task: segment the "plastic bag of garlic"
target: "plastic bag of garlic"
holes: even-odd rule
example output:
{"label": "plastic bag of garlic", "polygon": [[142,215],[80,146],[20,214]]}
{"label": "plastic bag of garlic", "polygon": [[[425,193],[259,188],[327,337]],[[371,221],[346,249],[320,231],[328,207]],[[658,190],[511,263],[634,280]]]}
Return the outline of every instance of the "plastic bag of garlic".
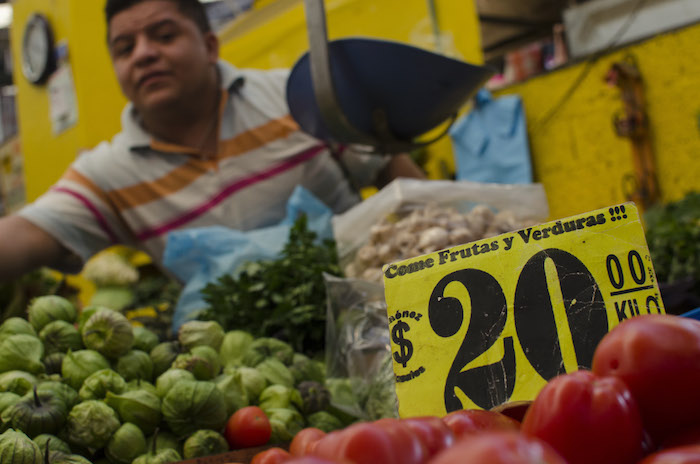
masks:
{"label": "plastic bag of garlic", "polygon": [[396,261],[516,230],[547,220],[549,212],[544,187],[540,184],[491,184],[462,181],[397,179],[380,191],[344,213],[333,217],[333,227],[341,265],[347,277],[382,283],[382,265]]}

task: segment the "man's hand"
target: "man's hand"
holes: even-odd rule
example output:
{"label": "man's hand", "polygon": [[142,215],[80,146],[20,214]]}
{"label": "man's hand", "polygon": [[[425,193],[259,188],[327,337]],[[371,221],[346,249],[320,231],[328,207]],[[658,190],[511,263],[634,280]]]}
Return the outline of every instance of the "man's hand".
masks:
{"label": "man's hand", "polygon": [[402,154],[393,155],[387,165],[379,173],[375,182],[376,187],[381,189],[382,188],[393,180],[402,177],[424,179],[426,178],[425,174],[417,164],[411,159],[409,155],[405,153],[400,153]]}
{"label": "man's hand", "polygon": [[30,271],[43,266],[48,266],[71,263],[79,265],[79,259],[65,248],[49,233],[20,216],[14,215],[0,218],[0,281],[10,281]]}

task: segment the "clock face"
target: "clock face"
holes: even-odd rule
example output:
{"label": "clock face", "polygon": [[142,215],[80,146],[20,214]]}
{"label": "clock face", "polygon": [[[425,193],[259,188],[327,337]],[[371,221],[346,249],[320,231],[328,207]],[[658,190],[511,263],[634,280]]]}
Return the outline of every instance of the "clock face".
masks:
{"label": "clock face", "polygon": [[46,19],[41,15],[35,14],[28,21],[25,28],[22,45],[22,69],[25,76],[29,81],[35,84],[42,83],[50,74],[54,70],[55,64],[53,53],[53,40],[50,27]]}

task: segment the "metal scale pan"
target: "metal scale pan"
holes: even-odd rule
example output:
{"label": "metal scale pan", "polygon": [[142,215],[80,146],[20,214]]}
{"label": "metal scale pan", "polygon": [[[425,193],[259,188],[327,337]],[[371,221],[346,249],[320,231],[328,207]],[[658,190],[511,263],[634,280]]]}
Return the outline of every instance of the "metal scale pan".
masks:
{"label": "metal scale pan", "polygon": [[324,0],[304,0],[310,49],[293,66],[287,85],[287,100],[291,115],[304,131],[331,144],[348,144],[363,145],[378,153],[400,153],[431,143],[446,133],[449,126],[433,140],[418,141],[418,137],[448,121],[453,121],[459,110],[493,73],[491,68],[471,64],[399,42],[366,38],[346,38],[328,41]]}

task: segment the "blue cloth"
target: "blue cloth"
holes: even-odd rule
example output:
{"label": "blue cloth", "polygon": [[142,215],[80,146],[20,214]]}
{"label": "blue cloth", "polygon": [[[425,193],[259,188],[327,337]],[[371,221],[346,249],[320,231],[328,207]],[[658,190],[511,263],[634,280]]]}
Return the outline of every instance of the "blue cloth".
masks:
{"label": "blue cloth", "polygon": [[185,285],[174,310],[172,329],[175,334],[181,325],[192,317],[195,313],[207,306],[200,292],[208,283],[213,282],[222,275],[234,273],[245,262],[277,258],[287,241],[290,229],[299,214],[306,213],[308,228],[316,233],[319,240],[332,238],[332,211],[312,194],[301,186],[297,186],[288,202],[285,220],[276,225],[246,232],[219,226],[186,229],[173,232],[168,235],[163,262],[166,268],[181,280]]}
{"label": "blue cloth", "polygon": [[681,316],[698,320],[700,320],[700,307],[682,314],[681,315]]}
{"label": "blue cloth", "polygon": [[532,183],[532,171],[525,119],[521,98],[515,94],[494,99],[488,90],[482,89],[477,93],[475,106],[471,111],[458,119],[449,130],[454,149],[456,166],[456,179],[480,182],[515,184]]}

